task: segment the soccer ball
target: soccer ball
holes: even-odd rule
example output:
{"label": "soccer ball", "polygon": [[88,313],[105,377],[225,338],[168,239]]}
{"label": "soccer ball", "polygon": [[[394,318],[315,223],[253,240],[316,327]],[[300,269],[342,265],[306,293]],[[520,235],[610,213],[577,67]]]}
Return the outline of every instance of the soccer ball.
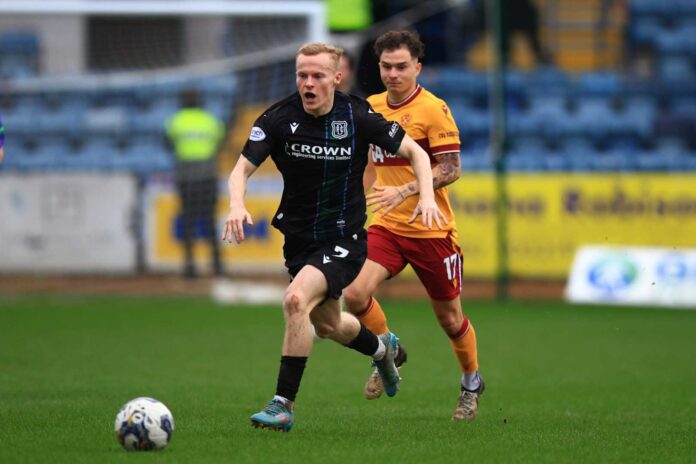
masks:
{"label": "soccer ball", "polygon": [[174,428],[174,419],[168,408],[158,400],[146,397],[140,397],[132,400],[123,405],[116,416],[114,429],[117,440],[126,450],[158,450],[164,448],[170,441]]}

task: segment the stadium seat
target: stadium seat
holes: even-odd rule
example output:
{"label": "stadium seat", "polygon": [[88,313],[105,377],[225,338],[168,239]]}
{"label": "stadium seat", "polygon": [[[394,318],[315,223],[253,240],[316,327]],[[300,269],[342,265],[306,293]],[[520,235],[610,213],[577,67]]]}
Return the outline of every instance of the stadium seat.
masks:
{"label": "stadium seat", "polygon": [[570,170],[571,164],[568,157],[562,154],[550,153],[544,159],[544,164],[547,171],[565,171]]}
{"label": "stadium seat", "polygon": [[38,171],[61,170],[65,168],[65,160],[74,150],[66,143],[45,143],[36,147],[36,149],[29,151],[25,151],[21,157],[16,157],[13,164],[19,169],[25,171]]}
{"label": "stadium seat", "polygon": [[594,161],[595,156],[590,154],[572,153],[566,153],[565,158],[568,164],[568,169],[574,172],[589,172],[595,169]]}
{"label": "stadium seat", "polygon": [[611,97],[617,95],[620,89],[621,85],[619,77],[614,72],[587,72],[579,76],[577,83],[577,91],[580,96],[594,96]]}
{"label": "stadium seat", "polygon": [[609,101],[602,98],[583,98],[578,102],[577,109],[574,115],[574,124],[578,131],[597,139],[604,136],[610,132],[614,119],[614,115],[609,106]]}
{"label": "stadium seat", "polygon": [[84,122],[83,126],[86,131],[110,134],[124,133],[128,128],[128,114],[126,108],[114,106],[99,108],[90,108],[84,114]]}
{"label": "stadium seat", "polygon": [[605,172],[610,172],[633,171],[636,167],[633,157],[626,153],[618,151],[589,157],[592,163],[592,168],[594,171]]}
{"label": "stadium seat", "polygon": [[223,121],[227,122],[231,116],[232,102],[229,98],[223,96],[219,96],[216,98],[206,98],[205,105],[205,109],[210,112]]}
{"label": "stadium seat", "polygon": [[681,56],[669,56],[661,59],[659,65],[659,78],[668,83],[686,83],[691,84],[696,77],[696,75],[688,58]]}
{"label": "stadium seat", "polygon": [[132,130],[138,133],[147,132],[156,132],[163,133],[166,122],[178,109],[178,103],[173,99],[156,100],[155,104],[145,111],[134,113],[130,115],[130,126]]}
{"label": "stadium seat", "polygon": [[670,2],[664,2],[653,0],[632,0],[629,4],[632,16],[649,15],[659,15],[663,14],[668,11],[668,7],[666,8],[664,4]]}
{"label": "stadium seat", "polygon": [[566,109],[566,97],[562,95],[546,95],[544,96],[536,96],[530,99],[530,106],[526,116],[528,120],[524,124],[528,125],[534,132],[538,132],[547,137],[556,137],[567,132],[569,115]]}
{"label": "stadium seat", "polygon": [[142,140],[137,140],[125,149],[115,154],[113,161],[113,165],[114,169],[121,170],[133,171],[139,174],[147,174],[172,170],[174,167],[173,157],[164,146],[162,142],[158,142],[154,139],[147,138]]}
{"label": "stadium seat", "polygon": [[575,136],[573,137],[569,137],[563,140],[561,152],[566,155],[576,157],[588,157],[594,155],[597,151],[597,150],[591,140],[586,137],[580,136]]}
{"label": "stadium seat", "polygon": [[547,152],[548,148],[545,140],[537,134],[533,135],[515,137],[511,139],[513,150],[517,152],[534,153],[539,154]]}
{"label": "stadium seat", "polygon": [[646,16],[634,18],[634,19],[630,25],[629,40],[635,45],[654,45],[655,39],[662,31],[662,21],[656,17]]}
{"label": "stadium seat", "polygon": [[77,154],[73,156],[70,165],[76,169],[99,170],[109,170],[114,168],[114,160],[118,153],[118,150],[114,139],[102,137],[90,137],[85,142]]}
{"label": "stadium seat", "polygon": [[206,99],[210,97],[217,98],[221,97],[224,98],[229,98],[233,97],[237,90],[238,82],[238,78],[233,75],[226,75],[202,79],[196,83],[196,87],[199,89]]}
{"label": "stadium seat", "polygon": [[625,102],[622,109],[613,115],[613,119],[611,123],[612,131],[615,135],[630,135],[645,140],[651,136],[653,131],[654,122],[657,112],[657,105],[655,97],[639,96],[629,97]]}
{"label": "stadium seat", "polygon": [[564,95],[568,94],[570,87],[570,81],[567,75],[555,67],[540,67],[528,74],[526,81],[528,94],[532,96],[547,95]]}
{"label": "stadium seat", "polygon": [[692,117],[692,118],[696,119],[696,97],[679,97],[672,100],[671,106],[670,110],[673,115],[678,116]]}
{"label": "stadium seat", "polygon": [[470,151],[463,153],[460,157],[461,171],[483,171],[492,169],[492,165],[489,153],[488,151],[480,152],[482,151]]}
{"label": "stadium seat", "polygon": [[506,160],[506,166],[509,171],[521,171],[526,172],[543,171],[545,167],[544,159],[546,155],[546,152],[535,150],[518,149],[520,150],[512,150],[507,153]]}
{"label": "stadium seat", "polygon": [[490,115],[487,111],[470,109],[454,117],[462,135],[462,136],[475,137],[488,134],[490,127]]}
{"label": "stadium seat", "polygon": [[647,151],[638,153],[634,157],[636,169],[640,171],[663,171],[667,169],[668,165],[668,156],[662,156],[654,152]]}

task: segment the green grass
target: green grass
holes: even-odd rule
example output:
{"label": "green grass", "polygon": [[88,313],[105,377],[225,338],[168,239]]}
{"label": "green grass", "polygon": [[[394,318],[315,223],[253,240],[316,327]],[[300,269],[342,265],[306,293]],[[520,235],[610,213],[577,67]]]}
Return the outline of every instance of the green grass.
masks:
{"label": "green grass", "polygon": [[[283,317],[279,308],[222,307],[201,298],[69,297],[2,297],[0,308],[0,463],[71,463],[148,462],[187,463],[330,463],[533,462],[695,462],[696,452],[696,312],[663,310],[569,306],[559,303],[518,303],[465,302],[465,307],[477,330],[481,371],[488,385],[475,423],[450,422],[458,391],[459,372],[448,342],[425,302],[384,301],[393,328],[409,349],[409,363],[404,367],[402,389],[396,397],[369,402],[362,398],[362,386],[370,371],[368,359],[328,341],[314,345],[298,399],[296,428],[288,434],[251,429],[248,418],[273,395],[280,353]],[[127,453],[120,448],[112,433],[115,414],[124,401],[143,395],[158,398],[170,407],[177,426],[170,447],[158,453]]]}

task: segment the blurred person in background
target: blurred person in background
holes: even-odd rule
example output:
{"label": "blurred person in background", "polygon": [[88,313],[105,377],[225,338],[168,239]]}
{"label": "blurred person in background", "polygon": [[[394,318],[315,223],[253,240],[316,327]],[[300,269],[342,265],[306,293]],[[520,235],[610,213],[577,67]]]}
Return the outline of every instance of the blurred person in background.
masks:
{"label": "blurred person in background", "polygon": [[[374,51],[379,60],[379,69],[386,92],[367,97],[371,106],[386,118],[398,122],[411,137],[428,152],[433,166],[433,181],[437,203],[448,223],[439,230],[430,229],[417,222],[409,222],[408,217],[419,199],[419,190],[410,167],[392,154],[379,147],[372,148],[372,162],[366,171],[365,184],[366,191],[374,186],[375,192],[367,196],[368,206],[375,205],[373,220],[368,229],[368,257],[360,273],[343,294],[346,306],[368,329],[377,334],[388,333],[387,318],[374,295],[380,283],[398,275],[409,263],[426,289],[436,316],[449,339],[461,369],[460,394],[452,420],[472,420],[477,416],[479,398],[484,390],[484,383],[478,372],[477,343],[473,325],[462,312],[460,297],[461,289],[462,259],[453,212],[449,202],[447,186],[457,180],[460,174],[460,146],[459,131],[446,103],[416,83],[425,49],[417,33],[409,31],[390,31],[379,37],[375,43]],[[367,381],[364,392],[367,399],[377,399],[384,390],[379,377],[373,373]],[[399,345],[396,362],[400,367],[407,359],[405,350]]]}
{"label": "blurred person in background", "polygon": [[193,246],[199,226],[203,227],[205,236],[211,249],[213,272],[217,277],[223,274],[215,223],[215,209],[218,191],[217,166],[217,155],[225,136],[225,125],[215,115],[203,109],[199,92],[193,88],[186,88],[180,94],[180,110],[170,117],[166,124],[166,137],[176,159],[176,182],[181,204],[181,216],[185,257],[184,276],[188,278],[195,278],[197,274],[193,254]]}
{"label": "blurred person in background", "polygon": [[[510,45],[513,32],[521,32],[526,39],[534,55],[537,65],[547,65],[552,64],[552,55],[542,44],[540,37],[540,15],[538,6],[531,0],[509,0],[504,2],[503,9],[502,25],[504,32],[501,37],[502,57],[508,62],[510,58]],[[466,33],[473,31],[475,35],[480,35],[489,28],[488,7],[489,0],[473,0],[463,6],[467,10],[463,27]]]}
{"label": "blurred person in background", "polygon": [[365,96],[360,89],[355,87],[355,60],[353,56],[345,52],[341,56],[339,63],[339,67],[338,69],[341,74],[341,80],[336,89],[343,93],[356,95],[361,97]]}
{"label": "blurred person in background", "polygon": [[333,33],[348,33],[363,30],[371,26],[373,21],[371,0],[326,0],[327,21],[328,29]]}
{"label": "blurred person in background", "polygon": [[339,301],[342,291],[358,274],[364,262],[367,250],[365,229],[366,209],[363,179],[370,143],[379,146],[405,159],[413,168],[421,195],[413,205],[411,221],[420,214],[424,225],[441,227],[442,214],[435,203],[430,166],[427,155],[403,130],[398,123],[388,121],[372,110],[365,99],[335,91],[341,79],[338,67],[342,49],[325,44],[315,43],[303,46],[296,54],[296,80],[297,92],[271,106],[256,120],[240,157],[229,178],[230,212],[225,223],[224,240],[240,242],[245,238],[244,225],[254,223],[244,203],[247,180],[269,156],[282,174],[284,185],[281,201],[272,223],[284,236],[283,254],[291,280],[282,303],[285,320],[285,334],[275,396],[263,409],[250,417],[253,427],[287,431],[293,427],[295,400],[313,342],[312,325],[320,338],[328,338],[372,358],[389,397],[396,394],[400,380],[394,361],[398,338],[390,332],[378,337],[361,325],[355,317],[341,310]]}

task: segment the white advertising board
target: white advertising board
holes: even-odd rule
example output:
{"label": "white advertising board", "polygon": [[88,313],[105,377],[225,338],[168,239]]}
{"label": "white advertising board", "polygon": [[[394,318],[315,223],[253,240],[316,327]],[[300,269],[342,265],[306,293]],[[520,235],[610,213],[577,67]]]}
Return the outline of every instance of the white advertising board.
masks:
{"label": "white advertising board", "polygon": [[576,253],[566,289],[566,297],[570,302],[587,303],[659,306],[696,309],[696,249],[631,247],[584,246]]}
{"label": "white advertising board", "polygon": [[48,174],[16,175],[3,174],[0,178],[0,272],[79,273],[98,272],[119,273],[136,271],[136,245],[132,224],[136,202],[137,186],[134,178],[126,174],[84,174],[52,173]]}

